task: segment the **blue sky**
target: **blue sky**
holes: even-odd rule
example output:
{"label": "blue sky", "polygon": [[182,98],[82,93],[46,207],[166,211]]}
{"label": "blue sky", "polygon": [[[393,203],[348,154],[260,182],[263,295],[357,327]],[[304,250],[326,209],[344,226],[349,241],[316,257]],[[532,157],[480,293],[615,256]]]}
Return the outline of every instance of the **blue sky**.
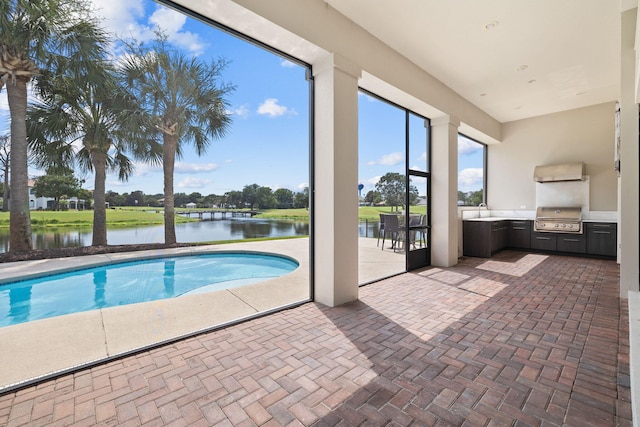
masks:
{"label": "blue sky", "polygon": [[[304,68],[276,55],[149,0],[91,0],[106,29],[122,37],[133,37],[143,42],[154,39],[153,29],[161,27],[168,36],[171,43],[205,61],[224,57],[229,63],[222,75],[222,80],[237,87],[227,98],[233,119],[228,134],[222,139],[213,141],[206,154],[199,158],[188,145],[182,158],[175,161],[174,192],[220,194],[255,183],[275,189],[284,187],[297,192],[309,185],[308,159],[309,127],[309,93]],[[374,187],[378,178],[388,172],[404,173],[404,112],[394,107],[360,94],[360,115],[359,180],[365,187],[363,194]],[[107,176],[107,189],[121,193],[140,190],[147,194],[162,193],[162,168],[138,163],[133,177],[127,182],[119,182],[116,175]],[[459,186],[462,191],[478,190],[482,184],[482,152],[477,144],[462,139],[460,143]],[[410,158],[412,169],[426,169],[425,148],[412,140]],[[0,95],[0,133],[8,132],[8,108],[4,90]],[[420,120],[412,120],[411,133],[424,139],[424,131]],[[86,180],[85,188],[93,189],[93,175],[87,173],[79,175]],[[30,176],[41,175],[42,171],[31,169]]]}

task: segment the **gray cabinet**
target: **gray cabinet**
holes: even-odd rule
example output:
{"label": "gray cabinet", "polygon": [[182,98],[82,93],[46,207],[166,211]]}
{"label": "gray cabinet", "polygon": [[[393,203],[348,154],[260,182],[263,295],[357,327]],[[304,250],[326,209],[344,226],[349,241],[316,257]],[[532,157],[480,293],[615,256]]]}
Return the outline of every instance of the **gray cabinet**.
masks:
{"label": "gray cabinet", "polygon": [[585,224],[585,229],[587,245],[587,253],[593,255],[598,255],[611,257],[615,257],[617,254],[617,223],[605,223],[589,222]]}
{"label": "gray cabinet", "polygon": [[587,253],[587,240],[585,235],[566,235],[562,234],[557,236],[557,251],[564,252],[568,252],[572,253],[583,254]]}
{"label": "gray cabinet", "polygon": [[588,222],[584,224],[584,234],[537,232],[533,231],[531,220],[490,220],[482,221],[464,220],[463,225],[463,255],[468,256],[487,258],[507,247],[540,251],[560,252],[570,254],[581,254],[611,257],[615,257],[617,252],[617,225],[613,223],[606,223]]}
{"label": "gray cabinet", "polygon": [[516,248],[521,249],[530,249],[530,241],[532,221],[528,220],[508,220],[509,225],[508,240],[508,247]]}
{"label": "gray cabinet", "polygon": [[537,250],[556,251],[557,245],[557,235],[552,233],[536,232],[532,232],[530,242],[530,248]]}
{"label": "gray cabinet", "polygon": [[477,257],[489,257],[493,254],[501,250],[506,246],[508,238],[508,228],[506,220],[498,220],[496,221],[463,221],[463,255]]}

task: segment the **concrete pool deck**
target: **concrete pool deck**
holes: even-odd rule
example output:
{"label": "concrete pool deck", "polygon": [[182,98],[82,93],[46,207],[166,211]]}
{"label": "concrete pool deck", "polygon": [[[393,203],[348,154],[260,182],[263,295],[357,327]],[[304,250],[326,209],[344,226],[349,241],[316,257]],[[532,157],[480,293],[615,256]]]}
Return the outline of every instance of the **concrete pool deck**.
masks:
{"label": "concrete pool deck", "polygon": [[[309,275],[309,238],[217,245],[198,246],[148,251],[129,252],[9,263],[0,263],[0,283],[40,276],[50,272],[57,272],[144,258],[178,255],[238,251],[273,253],[288,256],[299,262],[300,266],[294,271],[278,278],[240,287],[148,302],[101,309],[54,317],[0,328],[0,392],[86,366],[175,340],[266,312],[308,300],[310,296]],[[376,248],[376,239],[360,239],[360,284],[404,271],[404,255],[391,250]]]}

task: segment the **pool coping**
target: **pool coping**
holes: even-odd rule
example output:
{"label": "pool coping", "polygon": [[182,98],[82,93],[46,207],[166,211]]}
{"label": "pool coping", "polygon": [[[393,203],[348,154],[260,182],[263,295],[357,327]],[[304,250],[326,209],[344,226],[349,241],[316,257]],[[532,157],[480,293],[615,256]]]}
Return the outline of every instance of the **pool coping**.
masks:
{"label": "pool coping", "polygon": [[147,302],[107,308],[49,318],[0,328],[0,394],[68,372],[212,330],[253,317],[303,303],[310,299],[309,262],[309,238],[215,245],[207,245],[133,252],[125,252],[0,264],[0,275],[4,283],[21,279],[118,262],[167,256],[182,256],[209,253],[239,252],[272,254],[292,258],[300,264],[296,270],[283,276],[240,287]]}

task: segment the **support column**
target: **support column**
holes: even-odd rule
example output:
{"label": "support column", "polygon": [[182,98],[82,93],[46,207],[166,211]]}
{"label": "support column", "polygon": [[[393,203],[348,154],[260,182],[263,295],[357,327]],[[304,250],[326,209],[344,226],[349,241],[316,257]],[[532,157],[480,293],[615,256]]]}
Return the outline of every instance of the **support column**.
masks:
{"label": "support column", "polygon": [[629,291],[639,292],[640,268],[638,263],[640,251],[639,242],[639,209],[638,205],[639,183],[639,160],[638,141],[639,137],[638,114],[638,101],[635,96],[636,90],[636,53],[635,49],[637,9],[632,9],[622,13],[621,18],[621,94],[620,105],[621,109],[620,124],[620,152],[621,170],[619,182],[619,223],[618,227],[620,248],[620,297],[626,299]]}
{"label": "support column", "polygon": [[432,188],[431,192],[432,236],[431,258],[433,266],[448,267],[458,264],[457,182],[458,178],[458,155],[457,151],[459,119],[452,116],[445,115],[431,120],[431,151],[432,159],[431,176]]}
{"label": "support column", "polygon": [[331,54],[319,63],[313,65],[315,96],[315,150],[314,155],[315,167],[314,220],[315,300],[329,306],[336,306],[358,299],[358,86],[361,70],[356,65],[336,54]]}

